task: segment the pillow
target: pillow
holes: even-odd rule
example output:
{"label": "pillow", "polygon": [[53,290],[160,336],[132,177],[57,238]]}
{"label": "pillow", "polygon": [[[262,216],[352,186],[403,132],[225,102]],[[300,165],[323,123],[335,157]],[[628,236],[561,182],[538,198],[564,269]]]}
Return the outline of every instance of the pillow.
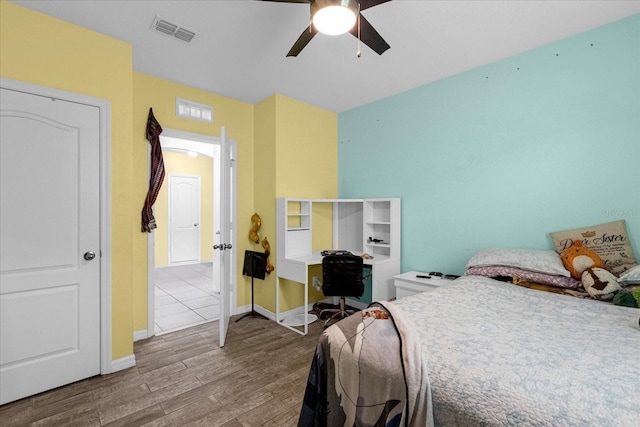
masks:
{"label": "pillow", "polygon": [[557,252],[561,253],[573,245],[573,240],[580,240],[584,246],[596,252],[604,262],[605,268],[618,277],[627,270],[637,264],[627,233],[625,220],[617,221],[576,229],[549,233]]}
{"label": "pillow", "polygon": [[504,276],[514,278],[523,279],[530,282],[534,282],[546,285],[560,288],[575,289],[581,287],[581,281],[575,279],[571,277],[567,277],[558,275],[553,275],[525,270],[517,268],[504,266],[483,266],[481,267],[470,267],[465,273],[465,275],[477,275],[491,277],[495,277]]}
{"label": "pillow", "polygon": [[497,249],[493,248],[480,251],[471,257],[465,268],[496,265],[513,267],[531,271],[553,275],[557,275],[569,277],[570,273],[564,267],[558,254],[553,251],[549,250],[515,249]]}
{"label": "pillow", "polygon": [[618,280],[622,285],[636,284],[640,284],[640,265],[635,265],[637,266],[632,267],[621,275]]}

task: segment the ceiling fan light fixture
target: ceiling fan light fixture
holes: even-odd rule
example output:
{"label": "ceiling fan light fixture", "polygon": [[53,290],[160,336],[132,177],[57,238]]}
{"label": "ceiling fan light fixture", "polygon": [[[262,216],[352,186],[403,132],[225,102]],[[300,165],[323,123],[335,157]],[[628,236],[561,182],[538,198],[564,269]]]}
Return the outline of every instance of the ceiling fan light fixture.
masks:
{"label": "ceiling fan light fixture", "polygon": [[357,15],[359,12],[358,2],[355,0],[317,0],[311,3],[311,12],[313,24],[319,32],[329,35],[338,35],[346,33],[355,25]]}

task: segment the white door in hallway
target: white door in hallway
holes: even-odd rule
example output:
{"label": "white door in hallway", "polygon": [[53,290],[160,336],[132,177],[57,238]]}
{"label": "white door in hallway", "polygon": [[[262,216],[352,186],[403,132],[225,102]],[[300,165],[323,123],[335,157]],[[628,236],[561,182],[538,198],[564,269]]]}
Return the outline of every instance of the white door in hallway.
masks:
{"label": "white door in hallway", "polygon": [[169,206],[169,264],[188,263],[195,263],[200,261],[200,223],[201,185],[200,176],[190,175],[170,174],[168,198]]}
{"label": "white door in hallway", "polygon": [[0,405],[100,373],[100,113],[97,107],[1,88],[0,97]]}

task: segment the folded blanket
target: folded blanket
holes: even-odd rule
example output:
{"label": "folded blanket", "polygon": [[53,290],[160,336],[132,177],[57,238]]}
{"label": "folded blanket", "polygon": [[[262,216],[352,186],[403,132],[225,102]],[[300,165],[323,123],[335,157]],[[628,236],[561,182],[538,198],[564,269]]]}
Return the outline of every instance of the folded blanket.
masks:
{"label": "folded blanket", "polygon": [[432,426],[431,393],[426,365],[422,356],[421,344],[407,318],[391,304],[376,303],[369,308],[333,325],[322,334],[316,348],[310,371],[298,426]]}

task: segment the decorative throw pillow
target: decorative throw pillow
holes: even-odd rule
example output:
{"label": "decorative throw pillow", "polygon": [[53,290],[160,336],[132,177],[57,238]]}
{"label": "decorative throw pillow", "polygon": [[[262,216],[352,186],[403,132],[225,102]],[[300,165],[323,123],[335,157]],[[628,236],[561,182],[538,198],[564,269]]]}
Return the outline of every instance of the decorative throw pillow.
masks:
{"label": "decorative throw pillow", "polygon": [[605,268],[617,276],[619,276],[637,263],[626,229],[626,224],[624,220],[623,220],[570,230],[549,233],[555,248],[558,253],[562,253],[573,245],[574,240],[578,240],[582,242],[583,246],[588,248],[597,253],[604,262]]}
{"label": "decorative throw pillow", "polygon": [[495,265],[513,267],[540,273],[569,277],[570,273],[565,268],[558,254],[553,251],[549,250],[517,249],[498,249],[494,248],[482,250],[471,257],[466,266],[467,269],[473,267],[490,266]]}

